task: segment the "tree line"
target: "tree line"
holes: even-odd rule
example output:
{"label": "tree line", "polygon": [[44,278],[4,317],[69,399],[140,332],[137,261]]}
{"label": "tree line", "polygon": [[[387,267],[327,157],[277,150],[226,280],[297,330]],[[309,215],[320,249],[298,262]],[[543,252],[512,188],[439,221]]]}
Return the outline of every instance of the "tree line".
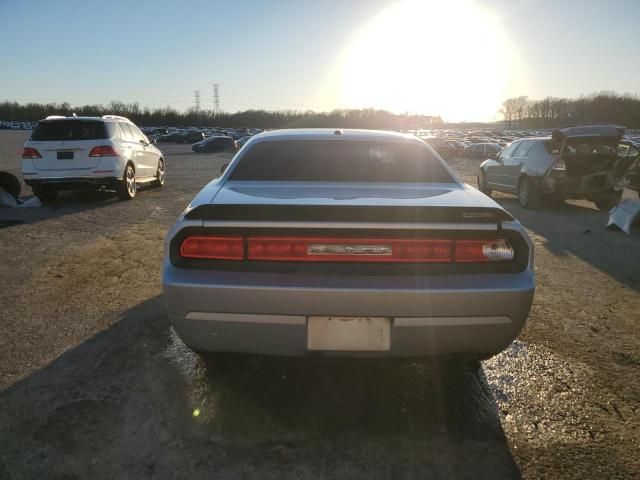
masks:
{"label": "tree line", "polygon": [[617,124],[631,128],[640,128],[640,98],[636,95],[626,94],[622,95],[611,92],[600,92],[587,96],[582,96],[574,99],[549,97],[539,100],[531,100],[524,96],[510,98],[504,101],[500,111],[509,125],[515,125],[521,128],[548,128],[571,124],[592,123],[608,123]]}
{"label": "tree line", "polygon": [[137,102],[129,103],[114,101],[106,105],[93,105],[73,106],[68,103],[38,103],[32,102],[23,104],[11,101],[0,102],[0,119],[7,121],[36,121],[51,115],[103,116],[108,114],[124,116],[132,120],[136,124],[144,126],[183,126],[269,128],[331,127],[402,130],[432,128],[443,123],[440,117],[409,114],[394,114],[388,111],[373,109],[346,109],[323,112],[288,110],[279,111],[249,110],[233,113],[191,109],[185,112],[180,112],[171,107],[151,109],[147,107],[141,107]]}

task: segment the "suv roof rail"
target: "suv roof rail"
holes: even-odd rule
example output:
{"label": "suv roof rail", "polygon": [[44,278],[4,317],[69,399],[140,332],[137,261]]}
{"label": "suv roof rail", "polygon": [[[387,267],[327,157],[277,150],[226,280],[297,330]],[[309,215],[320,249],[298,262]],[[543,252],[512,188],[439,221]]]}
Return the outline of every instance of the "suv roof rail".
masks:
{"label": "suv roof rail", "polygon": [[112,115],[104,115],[100,118],[104,119],[108,119],[119,120],[130,122],[131,121],[127,118],[122,116]]}
{"label": "suv roof rail", "polygon": [[46,120],[55,119],[67,118],[67,117],[59,115],[50,115],[45,118]]}

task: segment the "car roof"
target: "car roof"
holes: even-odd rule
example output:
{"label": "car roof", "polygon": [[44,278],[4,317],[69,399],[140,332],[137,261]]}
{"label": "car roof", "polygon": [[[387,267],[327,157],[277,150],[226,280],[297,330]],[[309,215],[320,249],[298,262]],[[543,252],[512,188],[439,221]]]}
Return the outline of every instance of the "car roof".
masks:
{"label": "car roof", "polygon": [[133,123],[128,118],[120,116],[112,115],[105,115],[101,117],[95,116],[71,116],[51,115],[40,121],[79,121],[119,121]]}
{"label": "car roof", "polygon": [[541,136],[539,137],[526,137],[514,139],[511,143],[517,143],[525,141],[549,141],[551,140],[551,136]]}
{"label": "car roof", "polygon": [[388,131],[356,129],[338,129],[319,128],[315,129],[291,129],[273,130],[255,135],[253,139],[261,141],[311,140],[332,140],[381,141],[398,141],[424,143],[423,141],[412,135]]}

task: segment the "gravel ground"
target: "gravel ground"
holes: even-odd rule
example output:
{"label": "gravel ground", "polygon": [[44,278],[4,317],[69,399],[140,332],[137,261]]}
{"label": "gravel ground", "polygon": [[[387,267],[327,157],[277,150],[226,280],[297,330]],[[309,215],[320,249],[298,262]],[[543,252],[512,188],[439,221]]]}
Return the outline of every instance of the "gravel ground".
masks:
{"label": "gravel ground", "polygon": [[[133,202],[119,202],[111,194],[75,192],[61,195],[55,203],[39,209],[0,209],[0,219],[22,222],[0,229],[1,277],[0,306],[0,478],[20,479],[129,478],[588,478],[639,478],[640,324],[640,234],[632,237],[603,229],[607,217],[588,202],[569,202],[533,211],[521,210],[513,197],[496,195],[498,201],[524,223],[536,244],[537,292],[528,326],[509,349],[474,370],[436,364],[326,365],[305,361],[253,359],[246,367],[230,372],[206,366],[173,335],[162,304],[160,272],[163,234],[199,188],[216,175],[225,158],[190,153],[188,146],[164,145],[168,168],[166,187],[143,190]],[[19,174],[19,152],[27,132],[0,131],[0,169]],[[464,180],[473,184],[477,161],[459,160],[450,163]]]}

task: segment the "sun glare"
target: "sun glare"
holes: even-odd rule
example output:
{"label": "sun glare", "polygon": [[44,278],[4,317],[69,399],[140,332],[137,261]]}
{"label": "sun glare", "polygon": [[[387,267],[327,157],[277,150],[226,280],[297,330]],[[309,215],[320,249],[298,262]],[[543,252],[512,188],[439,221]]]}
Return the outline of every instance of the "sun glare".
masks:
{"label": "sun glare", "polygon": [[345,52],[343,70],[342,104],[350,108],[376,107],[393,111],[441,115],[445,121],[482,121],[493,120],[502,101],[508,73],[505,58],[505,39],[496,18],[472,0],[407,0],[392,4],[371,20],[363,29],[356,33]]}

